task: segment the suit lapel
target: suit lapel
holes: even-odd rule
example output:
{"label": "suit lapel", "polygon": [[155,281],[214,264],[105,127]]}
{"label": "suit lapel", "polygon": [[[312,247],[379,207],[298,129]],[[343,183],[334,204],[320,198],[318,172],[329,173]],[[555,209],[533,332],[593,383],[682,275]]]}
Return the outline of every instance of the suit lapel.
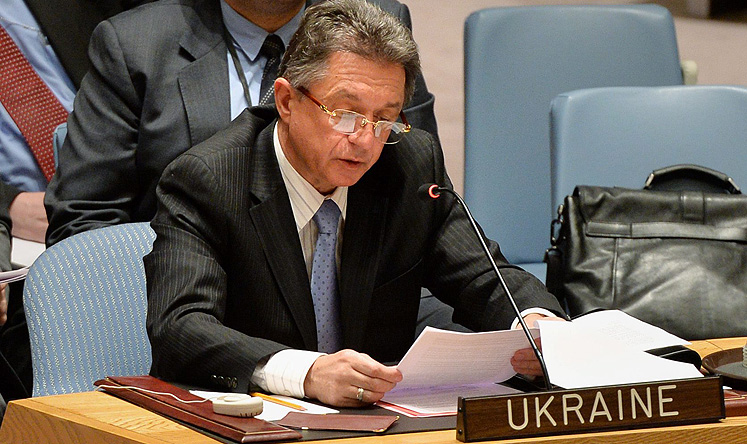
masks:
{"label": "suit lapel", "polygon": [[363,345],[364,334],[367,330],[367,319],[384,237],[384,222],[388,206],[388,198],[373,181],[362,179],[359,183],[349,189],[347,212],[343,236],[340,284],[341,312],[344,343],[344,347],[360,350]]}
{"label": "suit lapel", "polygon": [[271,125],[261,133],[255,146],[259,148],[252,153],[250,189],[259,203],[251,206],[250,216],[256,230],[273,276],[285,301],[289,308],[302,335],[305,347],[310,350],[316,350],[317,340],[313,305],[306,268],[290,203],[274,153]]}
{"label": "suit lapel", "polygon": [[203,0],[195,3],[195,13],[187,31],[179,42],[192,61],[178,73],[178,82],[188,121],[191,145],[195,145],[211,136],[217,131],[227,126],[230,121],[230,99],[228,73],[227,52],[223,36],[223,23],[218,1]]}

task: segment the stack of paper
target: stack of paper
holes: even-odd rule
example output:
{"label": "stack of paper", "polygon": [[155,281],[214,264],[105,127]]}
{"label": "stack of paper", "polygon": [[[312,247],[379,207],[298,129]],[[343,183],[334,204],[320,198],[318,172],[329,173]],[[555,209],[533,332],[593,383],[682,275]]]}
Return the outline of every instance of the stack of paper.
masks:
{"label": "stack of paper", "polygon": [[589,314],[569,323],[559,322],[539,322],[543,352],[552,384],[569,389],[620,384],[700,377],[701,373],[691,364],[664,359],[644,352],[648,350],[675,345],[685,345],[689,343],[665,331],[617,310],[609,310]]}
{"label": "stack of paper", "polygon": [[[458,396],[466,397],[516,393],[517,390],[497,384],[505,381],[516,374],[510,364],[510,359],[517,350],[531,346],[522,330],[511,330],[480,333],[459,333],[427,327],[417,339],[398,366],[403,375],[403,380],[391,391],[387,393],[379,404],[383,407],[388,408],[409,416],[434,416],[455,414]],[[536,329],[531,330],[536,338],[540,332]]]}
{"label": "stack of paper", "polygon": [[[541,333],[543,353],[552,384],[569,389],[575,388],[698,377],[702,375],[693,365],[664,359],[648,354],[645,350],[675,345],[687,345],[686,341],[616,310],[594,312],[571,322],[539,321],[539,329],[530,329],[535,338]],[[404,380],[382,398],[381,406],[411,416],[430,416],[456,414],[458,396],[468,397],[515,393],[517,391],[499,384],[515,375],[509,360],[518,349],[530,347],[522,330],[515,330],[480,333],[460,333],[426,328],[407,353],[398,366]]]}
{"label": "stack of paper", "polygon": [[0,284],[13,282],[25,279],[29,269],[29,266],[21,268],[4,272],[0,272]]}

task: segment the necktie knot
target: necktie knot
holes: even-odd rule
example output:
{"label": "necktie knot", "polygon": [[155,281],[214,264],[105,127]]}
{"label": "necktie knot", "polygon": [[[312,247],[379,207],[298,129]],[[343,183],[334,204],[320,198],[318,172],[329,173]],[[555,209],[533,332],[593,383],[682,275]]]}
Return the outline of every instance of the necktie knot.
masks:
{"label": "necktie knot", "polygon": [[284,44],[281,38],[274,34],[269,34],[266,38],[260,50],[260,54],[264,55],[268,60],[275,58],[281,58],[284,51]]}
{"label": "necktie knot", "polygon": [[327,198],[323,203],[319,209],[315,214],[313,218],[319,230],[320,234],[336,234],[340,215],[341,213],[339,208],[333,200]]}

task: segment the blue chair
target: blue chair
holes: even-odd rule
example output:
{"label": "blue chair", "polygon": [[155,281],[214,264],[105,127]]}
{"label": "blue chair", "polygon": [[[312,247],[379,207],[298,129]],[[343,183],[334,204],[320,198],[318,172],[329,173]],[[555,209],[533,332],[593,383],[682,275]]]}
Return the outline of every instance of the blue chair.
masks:
{"label": "blue chair", "polygon": [[677,164],[697,164],[726,173],[743,189],[747,188],[747,88],[739,86],[698,86],[596,88],[579,90],[560,94],[551,104],[552,155],[552,195],[555,208],[578,185],[618,186],[632,188],[642,188],[648,175],[655,169]]}
{"label": "blue chair", "polygon": [[131,375],[148,374],[151,363],[151,351],[145,328],[146,308],[146,284],[142,257],[151,250],[155,234],[147,223],[133,223],[97,229],[73,236],[47,249],[31,266],[26,280],[23,297],[31,345],[33,376],[33,396],[40,396],[93,390],[93,381],[109,375]]}
{"label": "blue chair", "polygon": [[59,151],[63,145],[65,139],[67,134],[67,122],[63,122],[56,127],[53,133],[53,151],[54,165],[56,169],[58,167]]}
{"label": "blue chair", "polygon": [[672,17],[665,7],[638,4],[614,6],[534,6],[484,9],[471,14],[465,23],[465,199],[488,236],[498,241],[506,259],[545,279],[544,251],[549,245],[549,232],[552,215],[550,172],[549,111],[551,99],[564,91],[600,86],[642,86],[681,85],[683,80]]}

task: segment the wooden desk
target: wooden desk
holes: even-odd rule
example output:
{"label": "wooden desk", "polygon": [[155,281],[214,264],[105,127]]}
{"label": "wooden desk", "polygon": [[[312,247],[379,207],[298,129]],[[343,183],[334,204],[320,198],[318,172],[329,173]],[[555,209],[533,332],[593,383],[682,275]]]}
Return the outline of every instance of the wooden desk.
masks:
{"label": "wooden desk", "polygon": [[[0,442],[4,444],[39,443],[62,444],[97,443],[118,444],[216,444],[215,440],[132,404],[101,392],[86,392],[73,394],[24,399],[10,402],[0,433]],[[747,417],[726,418],[718,423],[559,436],[518,440],[494,441],[502,444],[529,443],[564,444],[593,443],[688,443],[719,442],[730,443],[747,442]],[[322,444],[457,444],[454,429],[430,432],[366,437],[341,440],[324,440]],[[716,351],[743,346],[747,338],[732,338],[695,342],[692,347],[703,356]]]}

